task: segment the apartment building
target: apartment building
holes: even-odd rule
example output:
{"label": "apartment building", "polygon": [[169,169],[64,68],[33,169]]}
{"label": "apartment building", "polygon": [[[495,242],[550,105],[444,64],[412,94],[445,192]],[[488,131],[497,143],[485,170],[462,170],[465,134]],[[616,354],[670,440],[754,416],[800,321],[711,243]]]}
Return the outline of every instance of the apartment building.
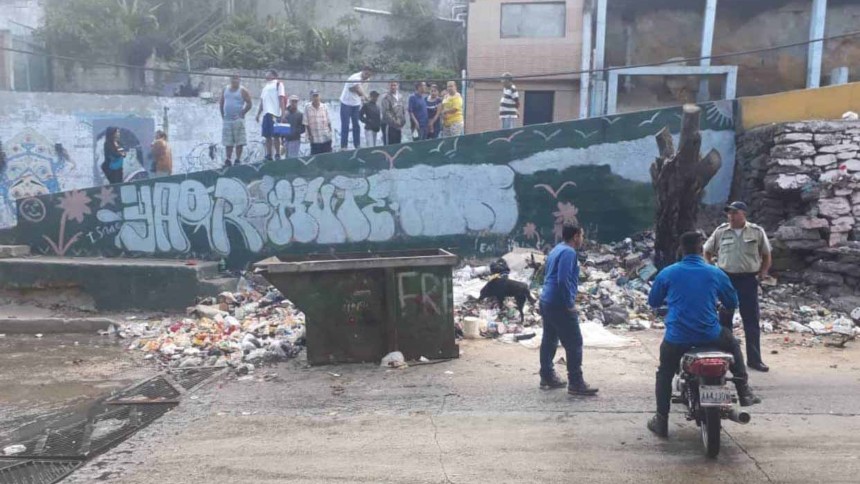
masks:
{"label": "apartment building", "polygon": [[583,0],[550,1],[546,0],[473,0],[469,5],[468,26],[468,48],[467,65],[469,78],[494,78],[490,80],[475,80],[468,83],[466,101],[466,131],[471,133],[500,129],[499,106],[502,92],[499,77],[505,72],[510,72],[520,93],[522,116],[519,123],[534,124],[573,119],[579,115],[579,75],[515,79],[519,76],[549,73],[577,71],[580,67],[582,38]]}

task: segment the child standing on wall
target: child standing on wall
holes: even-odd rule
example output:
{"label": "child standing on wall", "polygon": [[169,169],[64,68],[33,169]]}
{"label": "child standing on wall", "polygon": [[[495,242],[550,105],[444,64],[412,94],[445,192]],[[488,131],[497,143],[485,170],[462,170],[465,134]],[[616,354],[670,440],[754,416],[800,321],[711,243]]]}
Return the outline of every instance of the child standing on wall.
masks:
{"label": "child standing on wall", "polygon": [[378,92],[374,90],[370,92],[370,98],[361,108],[359,114],[359,119],[364,125],[366,143],[368,147],[373,147],[377,146],[378,133],[381,131],[381,114],[380,109],[377,103],[379,96]]}
{"label": "child standing on wall", "polygon": [[156,177],[171,176],[173,164],[172,157],[172,152],[167,140],[167,135],[163,130],[156,131],[155,140],[152,145],[152,153],[154,161],[153,166],[153,171]]}

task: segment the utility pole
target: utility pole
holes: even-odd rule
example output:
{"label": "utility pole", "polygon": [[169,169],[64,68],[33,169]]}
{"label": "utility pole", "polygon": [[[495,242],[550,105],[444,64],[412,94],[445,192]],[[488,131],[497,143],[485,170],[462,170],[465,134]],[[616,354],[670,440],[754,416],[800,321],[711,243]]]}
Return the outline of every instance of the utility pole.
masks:
{"label": "utility pole", "polygon": [[[820,87],[823,52],[823,41],[819,41],[810,43],[808,49],[807,88],[816,88]],[[826,22],[827,0],[813,0],[810,25],[809,39],[812,40],[824,38]]]}
{"label": "utility pole", "polygon": [[[702,31],[701,52],[700,66],[707,67],[711,65],[711,59],[715,26],[715,19],[718,0],[707,0],[704,15],[704,19]],[[706,76],[700,80],[699,90],[697,98],[697,102],[705,102],[710,100],[709,83],[708,77]]]}

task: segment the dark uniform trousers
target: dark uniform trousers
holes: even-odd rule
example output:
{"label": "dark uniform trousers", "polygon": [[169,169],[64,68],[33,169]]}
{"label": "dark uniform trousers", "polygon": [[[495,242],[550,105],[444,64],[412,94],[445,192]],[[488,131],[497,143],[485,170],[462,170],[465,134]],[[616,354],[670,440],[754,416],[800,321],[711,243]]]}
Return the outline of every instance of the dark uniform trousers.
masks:
{"label": "dark uniform trousers", "polygon": [[[743,321],[748,365],[755,365],[763,363],[760,346],[760,311],[758,297],[758,281],[755,273],[727,273],[738,295],[740,315]],[[732,330],[734,311],[721,310],[720,315],[720,324]]]}

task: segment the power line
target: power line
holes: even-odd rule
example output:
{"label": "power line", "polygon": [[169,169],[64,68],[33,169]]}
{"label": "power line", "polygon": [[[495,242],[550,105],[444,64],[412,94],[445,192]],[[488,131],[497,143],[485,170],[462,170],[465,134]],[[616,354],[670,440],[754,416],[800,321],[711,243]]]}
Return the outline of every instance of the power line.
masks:
{"label": "power line", "polygon": [[[860,36],[860,31],[853,31],[847,33],[781,45],[707,56],[679,58],[673,60],[618,66],[607,67],[601,70],[581,70],[517,75],[514,79],[521,80],[577,75],[635,68],[674,65],[681,63],[698,62],[704,60],[717,60],[738,57],[799,47],[811,44]],[[139,66],[120,63],[101,61],[94,61],[81,58],[41,52],[30,51],[8,47],[0,47],[0,51],[4,51],[47,58],[64,61],[79,62],[84,64],[118,68],[128,68],[161,73],[223,78],[228,77],[232,74],[218,74],[210,72]],[[348,80],[288,77],[279,79],[285,81],[313,82],[322,83],[344,83]],[[478,77],[454,78],[450,80],[467,81],[499,81],[499,75],[490,77]],[[243,79],[252,79],[265,80],[264,76],[251,76],[243,75]],[[399,82],[414,82],[423,81],[428,79],[400,79]],[[387,80],[380,80],[374,82],[387,82]]]}

